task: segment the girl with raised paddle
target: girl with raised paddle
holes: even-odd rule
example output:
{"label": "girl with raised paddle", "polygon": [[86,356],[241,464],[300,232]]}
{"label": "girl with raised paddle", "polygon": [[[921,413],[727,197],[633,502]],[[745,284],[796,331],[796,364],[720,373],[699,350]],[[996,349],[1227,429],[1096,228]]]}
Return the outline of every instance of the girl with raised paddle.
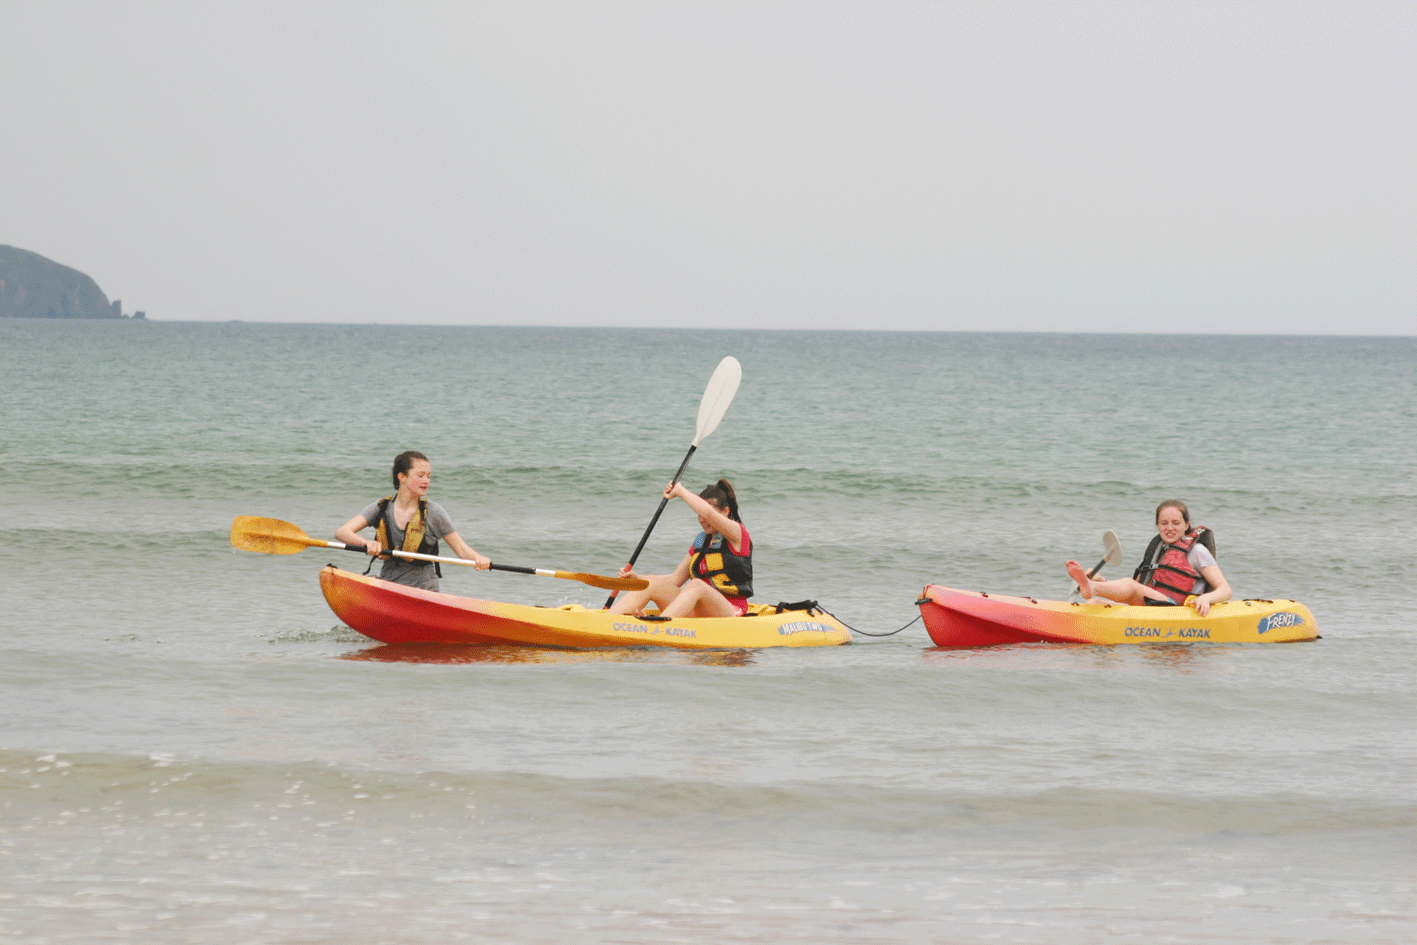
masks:
{"label": "girl with raised paddle", "polygon": [[1077,583],[1082,596],[1086,600],[1097,597],[1128,605],[1144,605],[1149,600],[1192,606],[1200,616],[1207,616],[1212,603],[1228,600],[1232,592],[1215,559],[1212,537],[1208,546],[1209,528],[1192,528],[1186,504],[1177,500],[1166,500],[1156,510],[1157,537],[1148,548],[1145,558],[1133,577],[1102,581],[1093,580],[1081,565],[1071,560],[1065,563],[1068,573]]}
{"label": "girl with raised paddle", "polygon": [[740,518],[734,488],[725,478],[695,495],[677,481],[671,483],[663,492],[665,501],[679,497],[696,513],[701,529],[687,553],[673,572],[666,575],[638,575],[629,563],[620,570],[621,577],[645,579],[649,582],[647,589],[621,594],[610,609],[615,614],[639,613],[651,601],[657,604],[663,617],[727,617],[744,615],[752,590],[751,538]]}
{"label": "girl with raised paddle", "polygon": [[[394,460],[392,477],[397,493],[372,504],[337,530],[335,538],[348,545],[357,546],[362,542],[356,533],[370,526],[376,527],[375,539],[363,542],[365,550],[370,556],[378,556],[388,548],[436,556],[439,540],[445,540],[459,558],[474,562],[477,569],[486,570],[492,565],[489,559],[479,554],[460,537],[443,506],[426,499],[431,483],[431,463],[424,454],[411,450],[400,454]],[[385,558],[379,578],[403,585],[437,591],[441,572],[437,563],[390,556]]]}

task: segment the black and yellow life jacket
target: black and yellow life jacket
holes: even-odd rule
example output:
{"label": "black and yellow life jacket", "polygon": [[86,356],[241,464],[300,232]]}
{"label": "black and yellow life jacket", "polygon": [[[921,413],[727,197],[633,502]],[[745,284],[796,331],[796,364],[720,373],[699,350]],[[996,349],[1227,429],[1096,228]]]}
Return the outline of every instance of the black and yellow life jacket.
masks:
{"label": "black and yellow life jacket", "polygon": [[748,553],[741,556],[733,552],[726,538],[716,533],[710,541],[702,530],[693,541],[690,575],[705,580],[727,597],[747,598],[752,596],[752,551],[751,538],[744,529]]}
{"label": "black and yellow life jacket", "polygon": [[[439,543],[427,530],[427,500],[420,497],[417,509],[408,521],[400,550],[427,555],[438,555]],[[379,500],[379,511],[377,517],[376,539],[384,549],[389,549],[389,536],[396,523],[391,519],[393,495]],[[432,565],[437,575],[442,577],[440,566],[435,562],[425,562],[398,557],[394,559],[409,565]]]}

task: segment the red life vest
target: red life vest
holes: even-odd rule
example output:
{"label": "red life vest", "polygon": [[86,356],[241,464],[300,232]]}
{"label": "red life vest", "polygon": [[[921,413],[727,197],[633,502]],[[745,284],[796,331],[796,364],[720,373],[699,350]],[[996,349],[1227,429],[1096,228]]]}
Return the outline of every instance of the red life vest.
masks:
{"label": "red life vest", "polygon": [[1152,587],[1177,603],[1184,603],[1187,597],[1199,592],[1194,590],[1198,581],[1208,587],[1201,573],[1191,565],[1187,555],[1206,529],[1203,525],[1194,528],[1174,544],[1166,544],[1157,536],[1135,575],[1137,580]]}

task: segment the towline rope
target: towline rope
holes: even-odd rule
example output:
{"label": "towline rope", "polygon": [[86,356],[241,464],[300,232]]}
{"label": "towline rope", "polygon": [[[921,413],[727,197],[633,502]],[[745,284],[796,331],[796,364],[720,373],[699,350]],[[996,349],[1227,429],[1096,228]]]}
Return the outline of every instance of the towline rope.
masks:
{"label": "towline rope", "polygon": [[832,614],[835,618],[850,630],[855,633],[871,637],[887,637],[901,632],[909,627],[921,619],[921,615],[918,615],[908,623],[896,630],[882,633],[875,633],[859,630],[842,620],[839,616]]}

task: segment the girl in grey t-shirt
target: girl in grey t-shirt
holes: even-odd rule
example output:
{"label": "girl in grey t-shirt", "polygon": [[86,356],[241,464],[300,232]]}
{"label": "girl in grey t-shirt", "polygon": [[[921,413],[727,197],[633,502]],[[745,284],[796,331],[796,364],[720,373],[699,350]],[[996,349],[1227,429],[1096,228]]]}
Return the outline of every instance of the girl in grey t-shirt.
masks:
{"label": "girl in grey t-shirt", "polygon": [[[440,505],[425,499],[431,484],[431,463],[421,452],[407,451],[394,458],[392,480],[398,492],[386,502],[382,513],[384,542],[380,542],[377,531],[374,540],[360,539],[356,533],[368,527],[378,528],[381,518],[379,502],[373,503],[338,529],[335,534],[339,541],[356,546],[363,544],[368,555],[377,556],[389,549],[403,549],[410,524],[423,506],[427,515],[422,516],[423,538],[419,549],[420,553],[437,554],[430,546],[444,540],[458,557],[475,562],[479,571],[490,568],[490,560],[473,549],[461,538],[446,511]],[[437,591],[439,586],[434,564],[390,555],[383,563],[379,578],[404,585]]]}

